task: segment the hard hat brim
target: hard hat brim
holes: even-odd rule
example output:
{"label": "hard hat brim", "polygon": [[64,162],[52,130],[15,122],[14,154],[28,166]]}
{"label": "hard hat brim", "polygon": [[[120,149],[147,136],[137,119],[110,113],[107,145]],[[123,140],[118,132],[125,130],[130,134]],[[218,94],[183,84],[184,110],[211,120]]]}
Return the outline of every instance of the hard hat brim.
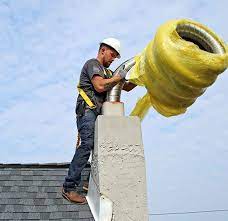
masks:
{"label": "hard hat brim", "polygon": [[119,60],[121,57],[121,56],[118,51],[109,45],[105,43],[101,42],[100,41],[100,46],[102,44],[110,48],[116,52],[117,52],[118,56],[117,57]]}

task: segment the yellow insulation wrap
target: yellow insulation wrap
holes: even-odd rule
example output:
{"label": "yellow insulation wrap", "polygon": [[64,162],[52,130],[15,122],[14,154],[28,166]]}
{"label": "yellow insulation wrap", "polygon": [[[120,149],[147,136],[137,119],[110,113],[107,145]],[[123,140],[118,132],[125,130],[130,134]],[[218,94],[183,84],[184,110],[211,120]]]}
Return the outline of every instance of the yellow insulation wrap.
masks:
{"label": "yellow insulation wrap", "polygon": [[[147,46],[142,52],[141,54],[135,57],[136,64],[134,66],[131,70],[129,81],[138,85],[143,86],[147,89],[146,95],[138,101],[131,115],[139,116],[142,120],[150,107],[152,106],[161,114],[167,117],[184,113],[188,107],[192,105],[199,96],[203,94],[206,88],[214,83],[218,75],[224,71],[228,66],[228,49],[224,42],[213,32],[209,29],[201,24],[188,20],[171,20],[160,27],[157,32],[154,39]],[[211,53],[201,49],[195,44],[180,37],[176,30],[177,26],[184,23],[190,23],[199,26],[211,34],[221,45],[224,48],[225,54],[219,54]]]}

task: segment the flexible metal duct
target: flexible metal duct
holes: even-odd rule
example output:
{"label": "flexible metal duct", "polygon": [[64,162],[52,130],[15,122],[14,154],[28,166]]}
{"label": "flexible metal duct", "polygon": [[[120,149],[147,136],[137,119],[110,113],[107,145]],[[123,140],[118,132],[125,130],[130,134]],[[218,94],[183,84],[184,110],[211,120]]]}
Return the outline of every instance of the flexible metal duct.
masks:
{"label": "flexible metal duct", "polygon": [[[122,80],[122,81],[112,88],[107,94],[107,101],[112,102],[120,102],[121,91],[125,82],[125,80]],[[135,64],[135,62],[134,58],[132,58],[128,60],[123,63],[114,71],[113,75],[115,75],[119,72],[118,71],[122,69],[128,72]]]}

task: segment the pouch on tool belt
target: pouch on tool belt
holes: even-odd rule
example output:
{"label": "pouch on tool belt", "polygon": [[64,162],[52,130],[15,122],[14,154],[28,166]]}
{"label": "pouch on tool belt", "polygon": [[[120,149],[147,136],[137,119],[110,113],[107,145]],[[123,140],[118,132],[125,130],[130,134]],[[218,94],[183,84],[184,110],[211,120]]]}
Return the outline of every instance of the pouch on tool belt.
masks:
{"label": "pouch on tool belt", "polygon": [[84,100],[82,101],[81,102],[77,104],[76,109],[76,114],[79,116],[83,116],[85,113],[85,105],[86,105]]}

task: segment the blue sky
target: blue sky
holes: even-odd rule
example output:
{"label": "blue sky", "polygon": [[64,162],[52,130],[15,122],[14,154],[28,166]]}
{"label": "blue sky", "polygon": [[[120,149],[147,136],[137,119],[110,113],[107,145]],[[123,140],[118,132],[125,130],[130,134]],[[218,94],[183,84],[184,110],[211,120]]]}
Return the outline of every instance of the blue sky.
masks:
{"label": "blue sky", "polygon": [[[189,18],[200,22],[210,27],[227,42],[228,38],[227,19],[228,1],[220,1],[179,0],[171,1],[119,1],[87,1],[67,0],[63,1],[15,0],[0,0],[0,133],[1,163],[67,162],[71,160],[74,150],[76,131],[74,110],[76,95],[76,87],[82,65],[88,59],[96,56],[99,41],[106,37],[112,36],[120,39],[122,44],[122,58],[113,65],[113,70],[122,62],[140,52],[154,36],[158,26],[170,19],[181,18]],[[160,115],[152,109],[142,123],[143,136],[147,169],[148,201],[150,213],[178,212],[223,209],[228,209],[228,116],[228,105],[227,101],[228,93],[228,70],[217,79],[213,86],[208,89],[184,115],[170,118],[166,118]],[[223,221],[228,220],[228,212],[179,215],[151,216],[151,220],[158,221],[177,221],[182,220],[189,221],[210,220]],[[145,93],[145,89],[137,88],[132,92],[123,94],[122,98],[125,103],[126,114],[129,114],[138,98]]]}

